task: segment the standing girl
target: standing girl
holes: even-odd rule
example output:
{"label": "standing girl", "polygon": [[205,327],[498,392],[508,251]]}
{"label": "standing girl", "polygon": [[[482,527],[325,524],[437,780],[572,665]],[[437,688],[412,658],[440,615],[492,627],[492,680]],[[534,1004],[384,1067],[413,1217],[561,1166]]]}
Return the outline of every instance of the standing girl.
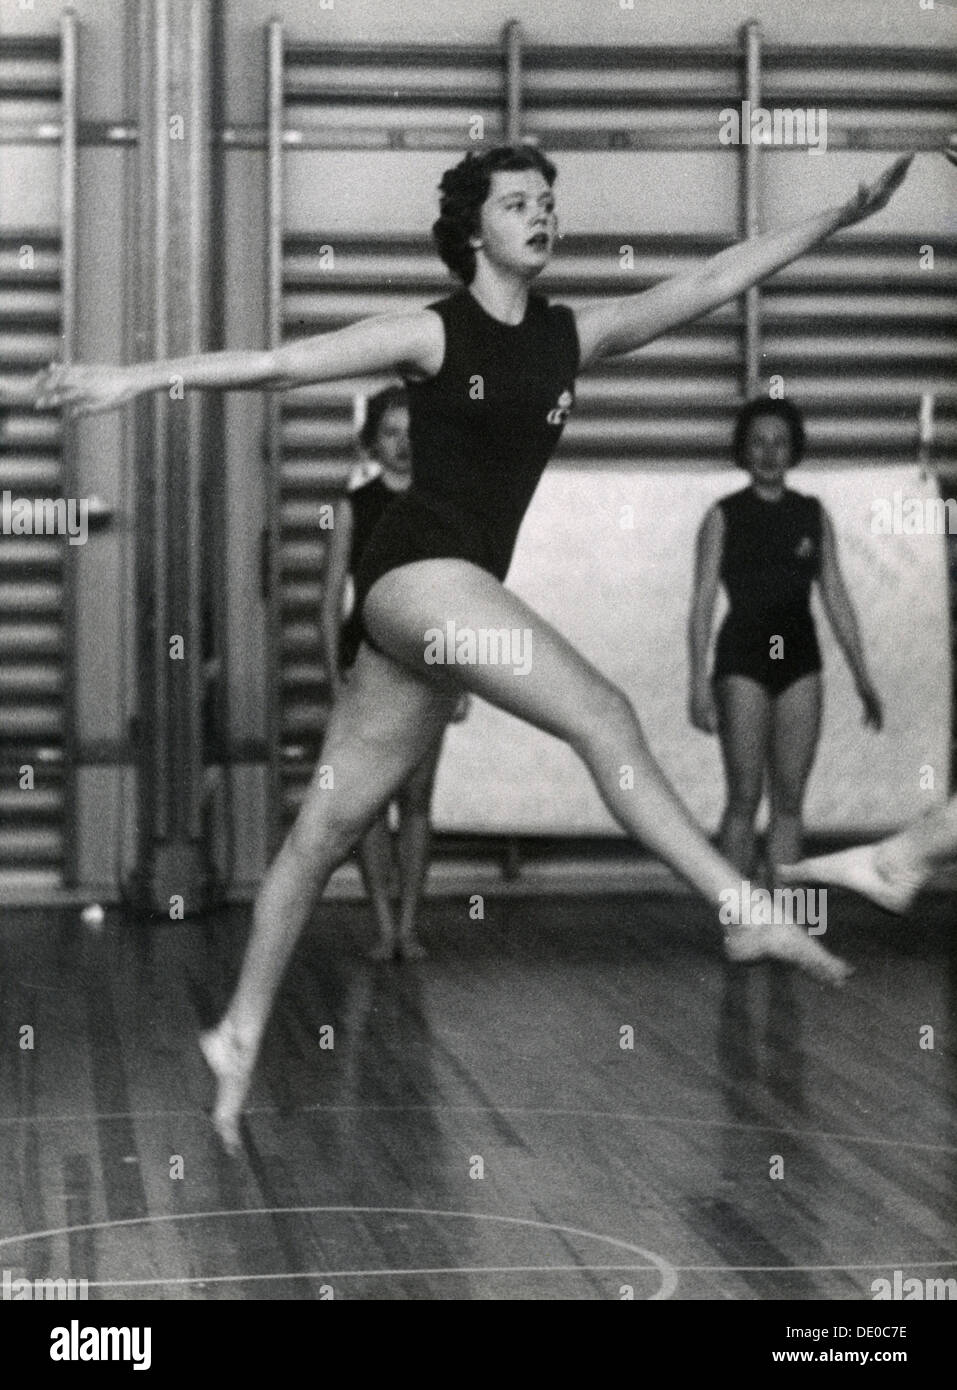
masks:
{"label": "standing girl", "polygon": [[[375,527],[392,500],[409,489],[412,482],[408,398],[404,389],[393,385],[369,399],[360,439],[368,460],[354,471],[346,497],[338,504],[330,538],[323,587],[321,626],[325,662],[335,699],[340,698],[343,684],[350,679],[363,637],[361,618],[353,595],[351,612],[341,621],[347,589]],[[378,938],[370,953],[375,960],[420,959],[426,954],[416,934],[416,919],[427,869],[431,837],[430,804],[442,739],[441,735],[393,798],[398,818],[397,846],[400,895],[398,922],[394,917],[391,899],[393,848],[388,806],[372,823],[357,848],[366,889],[377,921]]]}
{"label": "standing girl", "polygon": [[[882,707],[869,676],[854,609],[840,573],[833,526],[820,501],[786,487],[786,472],[801,461],[805,436],[801,415],[788,400],[756,399],[741,408],[735,428],[733,450],[736,463],[750,474],[750,485],[719,500],[707,514],[699,531],[695,585],[690,627],[692,723],[704,732],[719,734],[727,782],[727,800],[719,840],[721,851],[746,877],[754,872],[755,819],[766,782],[771,808],[765,867],[773,885],[780,864],[793,864],[801,855],[803,798],[819,739],[822,700],[821,657],[809,602],[812,584],[818,585],[826,614],[852,671],[869,727],[881,729]],[[709,681],[706,662],[719,581],[725,584],[731,606],[717,639],[713,674]]]}

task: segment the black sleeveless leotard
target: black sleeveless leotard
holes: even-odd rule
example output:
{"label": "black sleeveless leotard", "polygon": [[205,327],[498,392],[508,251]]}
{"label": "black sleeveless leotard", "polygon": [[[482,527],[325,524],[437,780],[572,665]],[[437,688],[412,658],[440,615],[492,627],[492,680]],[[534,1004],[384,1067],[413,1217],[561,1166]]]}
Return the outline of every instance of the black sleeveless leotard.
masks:
{"label": "black sleeveless leotard", "polygon": [[574,382],[580,355],[573,313],[567,306],[550,305],[543,296],[530,293],[525,318],[519,326],[505,325],[489,315],[465,289],[428,307],[442,318],[445,331],[445,352],[439,373],[423,382],[408,382],[413,483],[409,490],[394,499],[383,514],[361,556],[356,576],[356,608],[360,615],[369,590],[382,575],[405,564],[438,557],[468,560],[504,581],[521,522],[542,473],[559,440],[574,398]]}
{"label": "black sleeveless leotard", "polygon": [[[819,500],[787,489],[778,502],[763,501],[750,486],[718,501],[724,517],[725,531],[720,573],[731,606],[719,633],[715,653],[714,680],[730,675],[744,675],[765,686],[775,697],[803,676],[821,670],[821,659],[810,603],[811,583],[820,575],[822,520]],[[772,656],[772,639],[780,636],[780,657]]]}
{"label": "black sleeveless leotard", "polygon": [[[352,534],[349,570],[354,579],[358,564],[379,520],[390,504],[403,493],[387,486],[380,475],[375,475],[350,487],[347,495],[352,511]],[[340,627],[339,644],[340,666],[350,668],[355,661],[363,635],[358,605],[354,602],[351,614]]]}

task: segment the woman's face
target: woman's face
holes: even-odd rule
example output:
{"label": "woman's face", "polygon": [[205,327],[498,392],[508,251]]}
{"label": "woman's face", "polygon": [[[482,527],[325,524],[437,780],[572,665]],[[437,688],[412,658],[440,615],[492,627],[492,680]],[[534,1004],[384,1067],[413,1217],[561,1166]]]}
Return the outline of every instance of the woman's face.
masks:
{"label": "woman's face", "polygon": [[497,171],[492,175],[490,191],[480,213],[480,233],[471,239],[472,246],[483,251],[487,259],[495,266],[530,279],[540,273],[550,258],[557,233],[554,195],[544,176],[537,170]]}
{"label": "woman's face", "polygon": [[375,437],[373,455],[387,471],[404,476],[409,474],[411,467],[411,456],[409,440],[409,412],[407,406],[393,405],[385,411],[380,421]]}
{"label": "woman's face", "polygon": [[745,436],[743,452],[745,465],[755,484],[770,487],[783,485],[787,470],[793,461],[791,431],[786,421],[777,415],[759,414],[752,419]]}

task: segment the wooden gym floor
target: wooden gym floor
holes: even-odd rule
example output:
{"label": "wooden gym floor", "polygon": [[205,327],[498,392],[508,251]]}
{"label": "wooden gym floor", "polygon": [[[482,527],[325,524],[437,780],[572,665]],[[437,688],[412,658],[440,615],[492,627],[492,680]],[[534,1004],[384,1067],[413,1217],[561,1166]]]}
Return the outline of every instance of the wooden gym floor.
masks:
{"label": "wooden gym floor", "polygon": [[326,903],[303,938],[282,991],[250,1097],[243,1156],[231,1161],[220,1151],[206,1117],[212,1089],[194,1035],[218,1015],[234,979],[249,919],[243,908],[176,925],[113,911],[99,931],[83,926],[77,912],[8,911],[0,928],[0,1266],[14,1278],[85,1278],[91,1299],[682,1299],[689,1300],[870,1299],[875,1278],[957,1276],[957,1075],[954,1032],[957,941],[953,895],[925,896],[909,919],[896,923],[856,900],[829,895],[828,944],[859,967],[846,991],[834,994],[780,967],[726,967],[702,907],[676,896],[486,898],[484,921],[471,921],[466,898],[427,901],[421,927],[431,957],[419,965],[371,964],[362,956],[372,931],[364,904]]}

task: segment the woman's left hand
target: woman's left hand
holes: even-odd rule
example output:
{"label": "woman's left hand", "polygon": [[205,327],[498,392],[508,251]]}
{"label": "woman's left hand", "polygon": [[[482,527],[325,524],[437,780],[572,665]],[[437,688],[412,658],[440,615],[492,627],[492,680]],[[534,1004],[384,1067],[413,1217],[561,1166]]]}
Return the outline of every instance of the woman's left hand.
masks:
{"label": "woman's left hand", "polygon": [[881,699],[869,680],[864,679],[857,681],[857,692],[864,706],[864,724],[878,732],[883,728],[883,709]]}
{"label": "woman's left hand", "polygon": [[869,217],[886,205],[906,176],[914,156],[911,154],[900,157],[884,170],[878,178],[869,183],[860,183],[857,193],[844,205],[840,226],[845,227],[853,225]]}

